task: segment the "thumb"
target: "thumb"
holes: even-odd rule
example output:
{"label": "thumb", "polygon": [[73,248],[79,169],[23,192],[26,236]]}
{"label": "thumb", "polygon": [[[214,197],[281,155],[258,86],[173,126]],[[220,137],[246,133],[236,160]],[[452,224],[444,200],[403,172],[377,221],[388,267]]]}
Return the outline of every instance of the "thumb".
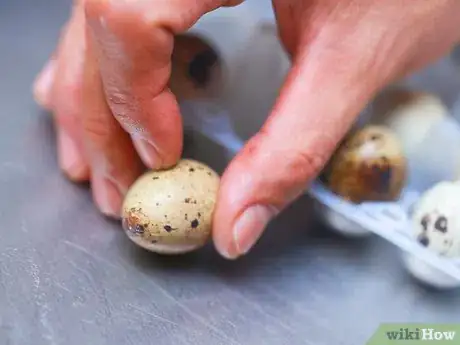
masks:
{"label": "thumb", "polygon": [[217,250],[225,257],[231,259],[247,253],[257,240],[270,220],[304,191],[309,183],[321,170],[359,113],[385,79],[381,72],[373,74],[380,66],[371,66],[373,58],[363,59],[362,53],[339,50],[309,45],[308,56],[305,51],[297,55],[276,103],[267,121],[259,132],[251,138],[230,164],[223,175],[214,217],[213,237]]}

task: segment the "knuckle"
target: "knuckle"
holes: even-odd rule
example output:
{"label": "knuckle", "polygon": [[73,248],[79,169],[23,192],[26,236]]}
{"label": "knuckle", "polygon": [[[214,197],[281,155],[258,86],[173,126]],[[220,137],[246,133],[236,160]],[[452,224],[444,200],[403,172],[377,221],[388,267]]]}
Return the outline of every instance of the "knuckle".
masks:
{"label": "knuckle", "polygon": [[133,114],[136,114],[136,103],[132,100],[130,96],[124,93],[120,92],[108,92],[106,100],[109,107],[112,113],[115,118],[125,131],[131,134],[134,134],[143,132],[143,127],[140,122],[136,118]]}
{"label": "knuckle", "polygon": [[174,30],[175,32],[178,27],[182,27],[187,20],[189,11],[191,7],[186,11],[183,10],[178,2],[167,0],[156,0],[155,6],[147,5],[139,15],[138,18],[142,24],[143,28],[150,30],[154,27],[158,27],[162,26],[167,27]]}
{"label": "knuckle", "polygon": [[316,176],[322,169],[327,159],[325,156],[313,151],[295,151],[293,159],[294,164],[294,168],[298,168],[306,178],[311,178]]}
{"label": "knuckle", "polygon": [[97,18],[104,14],[106,8],[103,3],[104,3],[104,1],[98,0],[82,0],[85,13],[88,19]]}
{"label": "knuckle", "polygon": [[[165,27],[175,32],[187,30],[195,18],[190,14],[198,5],[192,5],[190,9],[184,10],[181,1],[159,0],[154,1],[154,5],[150,2],[134,2],[115,0],[116,1],[96,0],[84,0],[84,6],[85,14],[87,19],[92,22],[98,20],[104,19],[104,23],[112,30],[119,32],[123,37],[123,32],[126,32],[126,26],[129,22],[130,27],[129,31],[135,31],[142,32],[150,36],[152,28],[161,27]],[[230,1],[230,3],[238,3],[243,1]]]}
{"label": "knuckle", "polygon": [[[322,169],[328,159],[327,152],[329,151],[324,149],[318,150],[317,147],[318,143],[315,139],[306,145],[298,140],[288,140],[280,141],[284,138],[280,138],[278,134],[274,134],[263,127],[258,134],[259,137],[253,143],[253,147],[249,146],[250,151],[266,150],[269,146],[273,147],[273,144],[276,143],[278,153],[275,156],[286,170],[293,174],[292,178],[302,182],[316,176]],[[325,140],[321,140],[321,145],[330,145]],[[265,145],[259,145],[260,139]],[[266,148],[257,148],[257,146],[262,146]]]}
{"label": "knuckle", "polygon": [[117,117],[125,115],[133,108],[133,101],[127,93],[119,91],[113,90],[114,89],[106,86],[106,99],[107,103],[114,114]]}

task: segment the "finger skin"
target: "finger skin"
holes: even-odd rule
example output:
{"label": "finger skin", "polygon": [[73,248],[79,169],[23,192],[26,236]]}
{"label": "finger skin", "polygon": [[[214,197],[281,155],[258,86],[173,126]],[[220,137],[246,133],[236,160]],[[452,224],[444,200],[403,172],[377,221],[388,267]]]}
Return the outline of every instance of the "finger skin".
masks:
{"label": "finger skin", "polygon": [[87,47],[85,51],[82,100],[82,111],[79,118],[81,124],[86,153],[91,167],[91,183],[94,200],[102,213],[108,216],[118,218],[120,214],[122,201],[129,187],[142,172],[143,167],[133,147],[130,136],[123,130],[113,116],[105,100],[102,83],[99,71],[99,67],[94,48],[95,44],[91,33],[87,29]]}
{"label": "finger skin", "polygon": [[169,167],[176,163],[182,152],[182,124],[179,108],[176,99],[167,86],[170,76],[174,34],[183,32],[195,23],[203,14],[228,3],[221,0],[203,0],[199,1],[179,0],[137,1],[139,2],[92,0],[88,0],[85,7],[87,20],[98,42],[98,55],[104,87],[109,106],[116,118],[127,132],[132,135],[139,153],[145,164],[154,169]]}
{"label": "finger skin", "polygon": [[[228,258],[235,258],[248,252],[272,218],[300,195],[321,170],[359,113],[380,88],[408,70],[423,65],[446,52],[458,37],[451,33],[460,9],[458,3],[446,0],[436,5],[425,3],[425,8],[401,7],[395,6],[395,2],[353,1],[281,1],[275,1],[281,37],[290,51],[293,61],[293,66],[270,115],[260,132],[256,134],[230,164],[223,176],[214,218],[213,236],[216,247],[222,255]],[[431,51],[421,59],[413,59],[423,50]],[[443,39],[433,40],[436,36],[430,30],[443,35]],[[432,23],[434,17],[436,25],[427,28],[427,23]],[[426,42],[425,47],[419,47],[420,42]],[[436,42],[435,46],[426,47],[431,42]]]}
{"label": "finger skin", "polygon": [[47,62],[42,70],[39,74],[34,83],[33,88],[33,92],[34,98],[39,105],[43,108],[47,110],[51,110],[51,90],[55,79],[56,65],[56,56],[52,56]]}
{"label": "finger skin", "polygon": [[56,54],[54,77],[50,87],[47,103],[53,112],[56,124],[58,153],[59,164],[61,168],[71,180],[78,181],[86,181],[89,177],[89,167],[84,152],[80,128],[77,120],[81,110],[81,92],[82,86],[83,56],[85,47],[84,30],[84,18],[81,6],[74,6],[69,22],[63,32]]}

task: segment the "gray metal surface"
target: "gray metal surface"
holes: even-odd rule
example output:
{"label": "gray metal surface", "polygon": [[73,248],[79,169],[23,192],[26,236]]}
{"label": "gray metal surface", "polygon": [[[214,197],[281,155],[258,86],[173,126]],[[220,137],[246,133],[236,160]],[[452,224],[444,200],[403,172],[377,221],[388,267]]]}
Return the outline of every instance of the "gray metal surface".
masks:
{"label": "gray metal surface", "polygon": [[[460,294],[456,292],[433,292],[416,284],[402,268],[395,248],[379,239],[348,240],[332,235],[321,227],[311,211],[311,202],[306,198],[299,201],[276,220],[251,254],[235,262],[227,262],[216,254],[212,246],[181,258],[158,257],[135,247],[121,231],[120,226],[101,217],[94,208],[87,188],[67,182],[57,168],[53,130],[49,117],[35,106],[30,91],[32,81],[53,48],[68,11],[69,1],[56,0],[40,1],[17,0],[0,2],[0,212],[2,237],[0,243],[0,344],[66,345],[133,344],[177,345],[262,344],[270,345],[333,344],[355,345],[364,343],[381,322],[412,321],[460,321]],[[212,146],[192,137],[190,155],[210,162]]]}

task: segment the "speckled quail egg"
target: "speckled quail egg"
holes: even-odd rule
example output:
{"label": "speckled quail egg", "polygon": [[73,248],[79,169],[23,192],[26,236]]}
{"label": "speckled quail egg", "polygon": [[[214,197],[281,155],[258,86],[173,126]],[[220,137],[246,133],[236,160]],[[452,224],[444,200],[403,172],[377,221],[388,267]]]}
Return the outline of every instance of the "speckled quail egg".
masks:
{"label": "speckled quail egg", "polygon": [[400,141],[407,159],[418,153],[420,146],[434,125],[448,115],[449,111],[440,98],[433,94],[421,91],[414,91],[401,88],[393,88],[384,92],[375,99],[372,106],[372,124],[383,125],[388,127],[393,131]]}
{"label": "speckled quail egg", "polygon": [[424,193],[415,205],[412,216],[412,224],[413,236],[420,244],[442,256],[449,257],[460,257],[460,184],[448,181],[444,181],[437,184]]}
{"label": "speckled quail egg", "polygon": [[[415,204],[411,216],[411,222],[410,233],[417,242],[437,254],[449,260],[456,265],[460,266],[460,215],[455,211],[460,201],[460,185],[449,181],[444,181],[436,184],[426,191]],[[460,287],[460,281],[454,277],[445,273],[437,268],[428,264],[412,254],[404,252],[402,253],[405,266],[411,274],[414,277],[421,282],[430,286],[443,289]]]}
{"label": "speckled quail egg", "polygon": [[222,76],[222,65],[216,50],[199,37],[192,35],[180,35],[175,38],[175,42],[171,60],[172,62],[171,76],[169,84],[170,89],[180,101],[208,98],[212,98],[218,94],[220,89]]}
{"label": "speckled quail egg", "polygon": [[134,243],[150,251],[162,254],[180,254],[192,251],[201,247],[207,242],[211,232],[212,220],[220,179],[217,173],[204,164],[194,160],[184,159],[179,161],[177,165],[168,170],[150,171],[141,176],[130,188],[124,200],[122,208],[122,221],[125,232]]}
{"label": "speckled quail egg", "polygon": [[406,177],[406,161],[400,143],[392,131],[383,126],[368,125],[352,133],[342,143],[332,158],[325,171],[326,183],[331,191],[349,201],[357,203],[368,201],[390,201],[398,199],[405,185]]}

